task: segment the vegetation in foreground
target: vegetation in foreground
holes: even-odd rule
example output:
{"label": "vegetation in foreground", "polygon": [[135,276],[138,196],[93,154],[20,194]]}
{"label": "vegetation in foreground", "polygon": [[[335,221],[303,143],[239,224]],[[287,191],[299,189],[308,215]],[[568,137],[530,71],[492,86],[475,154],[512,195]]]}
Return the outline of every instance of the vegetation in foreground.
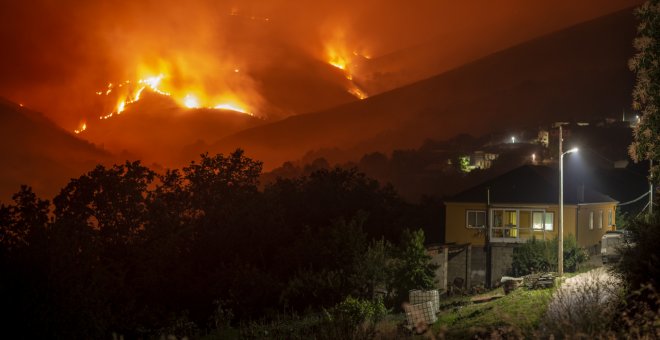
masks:
{"label": "vegetation in foreground", "polygon": [[[552,294],[552,289],[542,289],[536,290],[518,289],[507,295],[499,288],[485,295],[478,295],[474,297],[466,297],[454,302],[455,306],[446,309],[440,313],[438,322],[433,326],[433,333],[442,334],[447,338],[464,339],[479,337],[486,337],[493,332],[505,332],[517,337],[524,337],[532,335],[537,328]],[[485,302],[475,302],[473,301],[488,300]]]}
{"label": "vegetation in foreground", "polygon": [[200,161],[182,169],[158,174],[136,161],[108,168],[100,166],[67,184],[51,202],[41,199],[26,186],[14,196],[14,203],[0,206],[0,289],[4,314],[2,329],[8,334],[15,332],[23,337],[46,338],[104,338],[113,333],[129,337],[200,336],[228,325],[235,326],[253,320],[271,320],[280,315],[308,315],[338,308],[350,297],[363,301],[371,301],[377,288],[386,288],[385,303],[392,308],[411,287],[428,288],[433,282],[433,268],[425,252],[423,231],[407,231],[403,226],[413,227],[419,223],[414,207],[404,202],[390,186],[383,186],[354,170],[320,170],[299,178],[277,180],[264,188],[258,187],[261,163],[248,158],[239,150],[229,155],[203,156]]}

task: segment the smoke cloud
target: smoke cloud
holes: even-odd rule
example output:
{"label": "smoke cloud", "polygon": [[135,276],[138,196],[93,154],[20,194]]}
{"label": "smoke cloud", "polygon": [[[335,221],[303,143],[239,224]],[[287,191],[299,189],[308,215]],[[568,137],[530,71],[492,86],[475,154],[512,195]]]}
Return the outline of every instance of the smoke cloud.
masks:
{"label": "smoke cloud", "polygon": [[265,104],[259,90],[260,80],[251,76],[251,70],[272,67],[273,55],[282,46],[291,46],[325,62],[328,43],[341,46],[348,51],[376,57],[442,37],[449,39],[472,39],[477,44],[494,36],[485,33],[495,31],[509,38],[503,45],[525,38],[527,32],[547,32],[632,5],[628,0],[553,1],[504,0],[499,2],[431,0],[401,1],[366,0],[303,1],[287,0],[257,1],[221,1],[125,0],[111,1],[35,0],[31,1],[5,1],[0,4],[0,45],[3,51],[0,61],[0,95],[42,111],[70,131],[84,119],[95,119],[111,110],[93,93],[105,89],[108,83],[139,79],[150,74],[166,71],[172,79],[171,89],[193,88],[207,94],[209,103],[231,96],[239,97],[251,108],[258,110]]}

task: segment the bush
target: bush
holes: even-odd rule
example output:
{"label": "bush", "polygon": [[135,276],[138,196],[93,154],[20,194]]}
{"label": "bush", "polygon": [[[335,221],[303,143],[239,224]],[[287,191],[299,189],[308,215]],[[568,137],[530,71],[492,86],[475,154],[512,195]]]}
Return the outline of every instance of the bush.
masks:
{"label": "bush", "polygon": [[420,289],[424,290],[434,288],[435,280],[435,270],[439,267],[431,262],[431,258],[427,253],[424,244],[424,233],[421,229],[416,231],[412,231],[405,230],[402,236],[402,240],[400,246],[395,251],[395,257],[392,264],[392,274],[389,286],[395,291],[394,302],[395,305],[400,306],[408,297],[408,291],[415,289]]}
{"label": "bush", "polygon": [[609,332],[611,323],[617,315],[616,308],[622,297],[620,286],[618,281],[601,268],[590,272],[581,274],[566,280],[555,292],[550,303],[541,329],[545,333],[553,334],[561,338],[566,335],[584,334],[592,337]]}
{"label": "bush", "polygon": [[623,279],[630,291],[638,290],[648,283],[655,287],[659,287],[660,281],[660,246],[660,215],[656,213],[652,216],[644,216],[631,220],[628,226],[629,235],[620,250],[621,254],[621,261],[616,265],[615,270]]}
{"label": "bush", "polygon": [[[647,285],[626,295],[617,279],[606,274],[602,269],[581,275],[582,279],[577,282],[570,282],[580,276],[567,280],[554,294],[543,322],[540,326],[535,337],[541,338],[628,339],[660,339],[660,297],[653,286]],[[644,295],[644,299],[638,298]]]}
{"label": "bush", "polygon": [[514,252],[512,266],[512,275],[517,276],[521,276],[536,272],[540,272],[549,271],[552,267],[550,262],[552,258],[552,251],[550,248],[550,242],[532,238],[532,239],[514,249]]}
{"label": "bush", "polygon": [[376,325],[388,312],[381,300],[365,300],[348,297],[342,302],[320,314],[309,314],[303,317],[291,316],[272,319],[266,322],[254,322],[242,326],[240,330],[240,338],[255,339],[323,339],[333,340],[342,339],[371,339],[375,337],[376,333],[375,329]]}
{"label": "bush", "polygon": [[[512,268],[512,275],[517,276],[527,275],[536,272],[553,271],[557,269],[557,254],[558,242],[556,238],[552,240],[538,240],[534,238],[514,249]],[[564,240],[564,272],[575,272],[581,265],[589,259],[587,251],[583,248],[578,246],[575,236],[569,234]]]}
{"label": "bush", "polygon": [[387,310],[381,299],[377,299],[372,301],[356,299],[349,296],[343,301],[331,310],[326,312],[326,330],[331,339],[372,339],[375,335],[375,325],[387,314]]}

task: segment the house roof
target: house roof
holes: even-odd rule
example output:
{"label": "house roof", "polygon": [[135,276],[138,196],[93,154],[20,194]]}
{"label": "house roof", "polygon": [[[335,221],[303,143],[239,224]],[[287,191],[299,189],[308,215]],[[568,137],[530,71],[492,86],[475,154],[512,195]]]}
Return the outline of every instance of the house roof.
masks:
{"label": "house roof", "polygon": [[[490,202],[495,204],[500,203],[545,204],[557,204],[559,199],[558,180],[558,169],[542,166],[524,165],[483,183],[462,192],[446,200],[446,202],[469,202],[473,203],[480,202],[486,203],[490,193]],[[610,197],[581,184],[572,183],[564,177],[564,204],[614,203],[618,201]]]}

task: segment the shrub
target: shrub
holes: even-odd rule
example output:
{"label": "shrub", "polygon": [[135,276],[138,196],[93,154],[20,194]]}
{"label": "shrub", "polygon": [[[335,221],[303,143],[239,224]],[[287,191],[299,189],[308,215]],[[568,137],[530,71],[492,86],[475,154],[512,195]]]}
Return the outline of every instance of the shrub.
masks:
{"label": "shrub", "polygon": [[309,314],[303,317],[293,316],[282,317],[264,322],[253,322],[242,326],[240,330],[240,338],[253,339],[326,339],[330,340],[345,339],[372,339],[376,336],[375,326],[388,312],[381,300],[365,300],[348,297],[345,300],[320,314]]}
{"label": "shrub", "polygon": [[430,289],[434,288],[435,278],[435,270],[439,267],[431,262],[431,258],[427,253],[424,244],[424,233],[421,229],[413,232],[406,230],[403,232],[401,244],[395,251],[395,257],[392,264],[393,268],[389,286],[394,290],[395,294],[394,301],[395,305],[400,306],[406,300],[409,291],[415,289]]}
{"label": "shrub", "polygon": [[348,297],[331,310],[326,312],[326,330],[331,339],[372,339],[375,335],[375,325],[387,314],[387,310],[381,299],[372,300],[364,300]]}
{"label": "shrub", "polygon": [[660,246],[660,215],[657,213],[651,216],[644,216],[631,220],[627,229],[629,232],[627,240],[620,249],[621,255],[621,261],[616,265],[615,270],[623,279],[631,291],[638,290],[646,284],[651,284],[656,288],[660,283]]}
{"label": "shrub", "polygon": [[566,280],[554,293],[541,328],[544,333],[554,334],[560,338],[566,335],[574,335],[581,334],[591,337],[607,333],[616,315],[616,308],[621,299],[622,294],[618,280],[601,268],[590,272],[581,274]]}
{"label": "shrub", "polygon": [[539,240],[532,238],[532,239],[514,249],[514,252],[512,264],[512,275],[517,276],[526,275],[535,272],[549,271],[552,267],[550,263],[552,250],[550,249],[550,242]]}
{"label": "shrub", "polygon": [[[517,276],[522,276],[537,272],[549,271],[557,269],[557,254],[558,242],[556,238],[552,240],[538,240],[534,238],[514,249],[512,268],[512,275]],[[583,248],[578,246],[576,239],[573,235],[568,235],[564,240],[564,272],[575,272],[579,266],[588,260],[588,252]]]}

